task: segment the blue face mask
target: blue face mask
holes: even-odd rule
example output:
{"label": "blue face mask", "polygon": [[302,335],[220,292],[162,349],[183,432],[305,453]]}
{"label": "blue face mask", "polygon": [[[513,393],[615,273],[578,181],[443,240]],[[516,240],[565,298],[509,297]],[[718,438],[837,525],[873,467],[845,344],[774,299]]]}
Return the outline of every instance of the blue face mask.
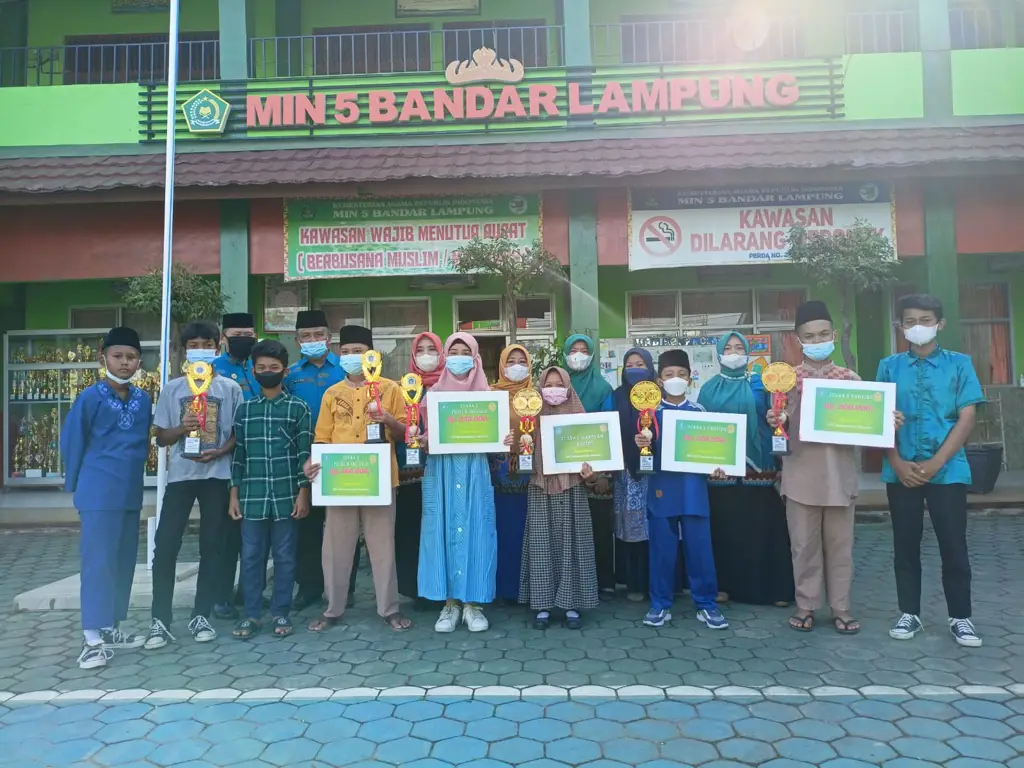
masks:
{"label": "blue face mask", "polygon": [[645,368],[624,368],[624,374],[625,380],[631,385],[633,385],[649,378],[649,371]]}
{"label": "blue face mask", "polygon": [[362,373],[362,355],[358,354],[349,354],[340,357],[340,363],[345,372],[350,375],[357,375]]}
{"label": "blue face mask", "polygon": [[201,362],[210,364],[217,358],[217,351],[208,349],[188,349],[186,352],[186,359],[188,363],[192,363]]}
{"label": "blue face mask", "polygon": [[308,358],[318,358],[324,356],[328,350],[327,341],[314,341],[300,344],[301,353]]}
{"label": "blue face mask", "polygon": [[459,376],[467,374],[473,368],[474,360],[472,356],[451,356],[446,358],[445,364],[447,369],[455,375]]}
{"label": "blue face mask", "polygon": [[827,341],[818,343],[802,344],[803,355],[814,361],[823,361],[829,358],[835,350],[835,341]]}

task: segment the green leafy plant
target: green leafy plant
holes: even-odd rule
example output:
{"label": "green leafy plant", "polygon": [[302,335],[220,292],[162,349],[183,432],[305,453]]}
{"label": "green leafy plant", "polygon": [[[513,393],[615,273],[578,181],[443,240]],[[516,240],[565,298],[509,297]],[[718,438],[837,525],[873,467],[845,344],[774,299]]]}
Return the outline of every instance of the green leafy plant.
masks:
{"label": "green leafy plant", "polygon": [[461,250],[455,265],[456,270],[462,274],[490,275],[499,279],[503,286],[503,300],[509,325],[509,334],[512,344],[517,342],[517,300],[527,296],[532,288],[545,278],[564,278],[562,268],[556,257],[546,250],[539,238],[526,248],[507,238],[497,238],[483,239],[478,237],[466,244]]}
{"label": "green leafy plant", "polygon": [[842,321],[841,349],[847,366],[856,371],[857,363],[851,344],[856,294],[883,289],[897,280],[898,262],[892,242],[865,220],[858,218],[850,229],[834,233],[810,231],[798,226],[790,229],[787,255],[818,287],[831,287],[839,292]]}
{"label": "green leafy plant", "polygon": [[535,382],[539,382],[540,376],[544,370],[553,366],[565,368],[565,361],[562,346],[563,342],[557,340],[532,342],[527,346],[531,354],[532,368],[531,374]]}

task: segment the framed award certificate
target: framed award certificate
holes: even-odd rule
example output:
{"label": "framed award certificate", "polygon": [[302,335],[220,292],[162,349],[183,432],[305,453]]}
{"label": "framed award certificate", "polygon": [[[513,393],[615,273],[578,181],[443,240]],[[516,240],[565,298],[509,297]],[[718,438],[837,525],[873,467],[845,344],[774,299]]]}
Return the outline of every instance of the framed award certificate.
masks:
{"label": "framed award certificate", "polygon": [[663,415],[663,433],[661,437],[661,467],[663,471],[711,474],[717,469],[722,469],[727,475],[742,477],[746,474],[747,421],[745,416],[691,411],[664,410]]}
{"label": "framed award certificate", "polygon": [[589,464],[595,472],[623,470],[624,466],[619,418],[616,412],[540,416],[542,470],[544,475],[582,472],[583,463]]}
{"label": "framed award certificate", "polygon": [[386,506],[391,504],[393,494],[391,452],[391,444],[313,444],[311,454],[312,462],[321,464],[320,473],[312,484],[312,506]]}
{"label": "framed award certificate", "polygon": [[429,392],[426,397],[428,450],[432,454],[491,453],[507,453],[511,450],[503,443],[510,430],[510,402],[508,393],[501,391],[488,392]]}
{"label": "framed award certificate", "polygon": [[888,383],[807,378],[803,380],[803,386],[800,405],[799,438],[805,442],[884,448],[895,446],[895,427],[893,414],[896,409],[896,384]]}

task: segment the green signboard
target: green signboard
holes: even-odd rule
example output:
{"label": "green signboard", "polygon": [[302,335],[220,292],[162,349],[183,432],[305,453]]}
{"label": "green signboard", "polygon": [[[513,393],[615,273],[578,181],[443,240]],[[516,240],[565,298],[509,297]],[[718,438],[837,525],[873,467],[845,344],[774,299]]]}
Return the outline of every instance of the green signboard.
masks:
{"label": "green signboard", "polygon": [[460,248],[475,237],[485,238],[505,237],[526,248],[541,236],[541,204],[539,195],[501,195],[496,196],[366,199],[298,199],[285,201],[285,280],[362,276],[451,274]]}
{"label": "green signboard", "polygon": [[339,453],[326,454],[322,461],[322,492],[324,496],[339,497],[364,497],[375,496],[379,493],[380,485],[379,473],[380,463],[376,454],[364,453]]}
{"label": "green signboard", "polygon": [[612,449],[608,426],[604,423],[584,423],[582,424],[566,424],[553,427],[555,461],[560,464],[580,462],[593,463],[612,460]]}
{"label": "green signboard", "polygon": [[814,417],[813,426],[815,430],[850,434],[871,435],[882,435],[884,428],[884,398],[881,390],[875,392],[827,387],[818,387],[814,404]]}

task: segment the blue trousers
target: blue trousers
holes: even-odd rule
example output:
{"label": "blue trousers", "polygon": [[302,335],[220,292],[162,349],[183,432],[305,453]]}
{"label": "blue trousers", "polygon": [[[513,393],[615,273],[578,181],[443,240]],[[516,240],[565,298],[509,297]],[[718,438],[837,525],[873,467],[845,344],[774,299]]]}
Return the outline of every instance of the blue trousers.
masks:
{"label": "blue trousers", "polygon": [[82,628],[86,630],[97,630],[113,627],[120,621],[126,619],[137,559],[140,533],[140,510],[104,510],[100,511],[80,511],[81,530],[80,543],[81,575],[80,593]]}
{"label": "blue trousers", "polygon": [[709,518],[694,516],[655,517],[648,514],[650,565],[650,586],[651,608],[656,611],[670,609],[673,604],[676,571],[681,538],[687,576],[692,597],[697,610],[708,610],[716,607],[718,588],[712,546]]}
{"label": "blue trousers", "polygon": [[273,617],[288,617],[291,609],[297,559],[298,537],[296,521],[290,518],[279,520],[254,520],[242,519],[241,524],[241,588],[246,618],[257,619],[262,616],[262,595],[265,586],[268,546],[274,561],[274,578],[270,610]]}

